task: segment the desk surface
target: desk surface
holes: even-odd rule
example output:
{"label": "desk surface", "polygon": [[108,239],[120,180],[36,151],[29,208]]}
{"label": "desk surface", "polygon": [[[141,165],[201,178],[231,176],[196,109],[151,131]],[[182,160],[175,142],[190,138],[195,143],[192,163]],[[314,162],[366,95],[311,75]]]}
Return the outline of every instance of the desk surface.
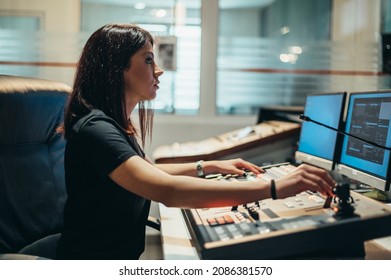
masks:
{"label": "desk surface", "polygon": [[161,221],[161,238],[163,249],[163,258],[167,260],[174,260],[199,259],[197,252],[191,241],[191,237],[186,225],[180,209],[178,208],[171,208],[167,207],[162,204],[159,204],[160,217]]}
{"label": "desk surface", "polygon": [[[164,259],[173,260],[192,260],[200,259],[195,248],[192,243],[191,237],[181,212],[180,208],[169,208],[159,203],[159,208],[161,220],[161,235]],[[372,260],[391,260],[391,236],[365,242],[366,255],[365,259]]]}

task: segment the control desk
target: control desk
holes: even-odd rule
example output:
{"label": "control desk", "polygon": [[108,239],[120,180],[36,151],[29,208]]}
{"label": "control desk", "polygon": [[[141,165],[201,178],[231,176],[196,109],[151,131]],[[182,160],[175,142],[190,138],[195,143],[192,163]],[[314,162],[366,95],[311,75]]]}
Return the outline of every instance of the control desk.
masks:
{"label": "control desk", "polygon": [[[193,244],[200,259],[315,259],[344,258],[348,259],[365,258],[364,241],[391,235],[391,208],[388,206],[357,193],[349,192],[349,197],[342,202],[347,201],[352,212],[342,216],[340,210],[341,200],[337,197],[327,202],[321,194],[307,191],[290,198],[277,200],[267,199],[237,206],[201,209],[183,209],[182,213],[190,233]],[[244,179],[225,176],[224,180],[239,180]],[[260,179],[248,175],[247,180]],[[272,173],[268,171],[268,176]]]}
{"label": "control desk", "polygon": [[[232,158],[238,156],[255,163],[260,163],[270,161],[284,161],[292,155],[300,133],[301,126],[297,123],[282,121],[265,121],[256,125],[246,127],[218,135],[199,141],[194,141],[183,143],[175,143],[171,145],[160,146],[154,151],[153,156],[155,163],[173,163],[194,162],[198,160],[208,160],[223,159],[227,157]],[[260,159],[253,156],[254,155],[268,155]]]}

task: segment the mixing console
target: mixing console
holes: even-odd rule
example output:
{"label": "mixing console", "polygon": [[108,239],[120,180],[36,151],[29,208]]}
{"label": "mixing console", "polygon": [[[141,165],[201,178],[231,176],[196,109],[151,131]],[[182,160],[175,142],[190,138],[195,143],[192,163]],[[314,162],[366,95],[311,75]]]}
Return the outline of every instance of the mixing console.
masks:
{"label": "mixing console", "polygon": [[[351,205],[354,209],[354,215],[343,217],[336,215],[338,204],[338,198],[334,198],[330,206],[325,204],[325,199],[321,194],[307,191],[290,198],[276,200],[268,199],[238,206],[204,209],[186,209],[182,211],[199,255],[202,259],[273,259],[298,258],[364,258],[363,242],[370,239],[391,235],[391,209],[385,205],[356,193],[350,193]],[[260,180],[254,176],[249,175],[245,178],[229,176],[217,178],[227,180]],[[276,176],[277,173],[268,170],[267,176]],[[292,167],[283,166],[285,170]]]}

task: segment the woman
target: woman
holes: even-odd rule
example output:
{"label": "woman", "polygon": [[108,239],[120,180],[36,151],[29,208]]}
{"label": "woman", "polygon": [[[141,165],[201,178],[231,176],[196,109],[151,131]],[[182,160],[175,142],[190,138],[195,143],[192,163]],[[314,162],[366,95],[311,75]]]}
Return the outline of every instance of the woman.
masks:
{"label": "woman", "polygon": [[[304,164],[293,173],[271,184],[263,181],[243,181],[235,183],[209,180],[197,178],[199,173],[226,173],[241,174],[247,169],[257,174],[264,172],[260,167],[240,159],[221,161],[207,161],[197,165],[193,163],[152,165],[135,139],[140,136],[143,147],[147,135],[151,136],[153,112],[146,104],[155,98],[159,82],[158,78],[164,73],[154,61],[153,38],[148,32],[136,26],[127,24],[109,24],[96,31],[86,43],[79,61],[73,90],[65,112],[64,133],[67,140],[65,155],[66,184],[68,195],[64,215],[64,227],[58,248],[58,259],[138,259],[144,249],[145,227],[151,200],[173,207],[193,208],[235,205],[272,197],[284,198],[308,189],[319,191],[327,195],[332,195],[331,189],[335,183],[324,171]],[[130,117],[137,104],[139,111],[140,132],[136,131]]]}

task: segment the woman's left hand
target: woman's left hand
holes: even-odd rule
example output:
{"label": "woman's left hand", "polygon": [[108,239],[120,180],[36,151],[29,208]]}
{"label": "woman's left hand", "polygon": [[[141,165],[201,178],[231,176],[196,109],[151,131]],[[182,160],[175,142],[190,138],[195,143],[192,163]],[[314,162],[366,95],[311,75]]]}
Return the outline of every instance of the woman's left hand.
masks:
{"label": "woman's left hand", "polygon": [[208,161],[204,162],[203,167],[206,174],[218,173],[227,174],[235,174],[242,175],[246,172],[250,171],[256,174],[264,173],[265,171],[260,167],[254,164],[239,158],[236,159],[224,160]]}

